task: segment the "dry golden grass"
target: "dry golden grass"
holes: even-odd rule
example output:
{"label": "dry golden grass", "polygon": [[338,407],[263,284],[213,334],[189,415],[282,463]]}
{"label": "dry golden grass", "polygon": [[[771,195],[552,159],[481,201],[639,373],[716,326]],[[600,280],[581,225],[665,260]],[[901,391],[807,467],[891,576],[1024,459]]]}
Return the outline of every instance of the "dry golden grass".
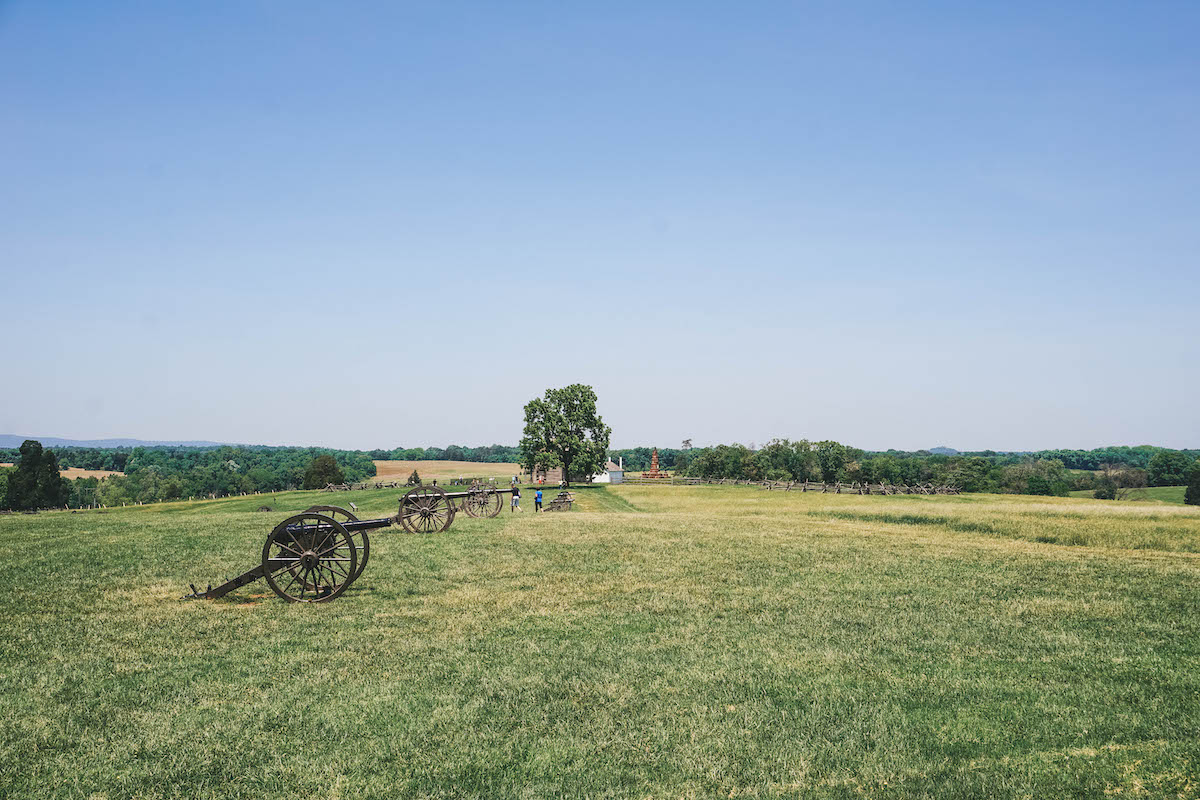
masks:
{"label": "dry golden grass", "polygon": [[379,460],[374,462],[377,469],[376,480],[406,480],[414,469],[426,480],[436,478],[440,481],[461,476],[507,478],[520,473],[518,464],[504,463],[487,463],[443,460],[413,461]]}
{"label": "dry golden grass", "polygon": [[[1177,553],[1200,553],[1200,507],[1017,495],[975,494],[948,497],[915,495],[876,496],[772,491],[763,491],[754,487],[627,486],[618,487],[605,498],[610,504],[619,498],[633,509],[662,513],[704,513],[725,519],[772,517],[789,514],[798,522],[805,518],[832,526],[847,521],[858,529],[901,526],[912,530],[1006,538],[1045,544],[1138,550],[1157,550]],[[580,510],[592,510],[589,499],[581,498]]]}
{"label": "dry golden grass", "polygon": [[111,476],[122,476],[124,472],[101,470],[93,470],[78,468],[68,468],[61,470],[61,476],[66,479],[87,478],[103,478]]}
{"label": "dry golden grass", "polygon": [[[117,471],[97,470],[93,470],[78,468],[68,468],[60,470],[61,476],[66,479],[87,478],[103,478],[115,475],[120,476],[125,474]],[[0,463],[0,468],[10,468],[16,466],[14,463]]]}

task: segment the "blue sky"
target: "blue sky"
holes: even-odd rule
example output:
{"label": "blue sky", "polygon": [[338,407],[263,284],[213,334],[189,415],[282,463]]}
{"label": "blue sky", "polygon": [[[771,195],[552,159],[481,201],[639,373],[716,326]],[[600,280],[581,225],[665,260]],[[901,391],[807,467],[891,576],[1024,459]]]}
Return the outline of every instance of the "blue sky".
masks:
{"label": "blue sky", "polygon": [[617,446],[828,437],[866,448],[1024,449],[1146,443],[1200,448],[1197,255],[1200,251],[1200,7],[1197,3],[302,3],[0,3],[0,310],[5,326],[0,432],[91,438],[118,436],[359,447],[515,443],[523,404],[551,385],[593,384]]}

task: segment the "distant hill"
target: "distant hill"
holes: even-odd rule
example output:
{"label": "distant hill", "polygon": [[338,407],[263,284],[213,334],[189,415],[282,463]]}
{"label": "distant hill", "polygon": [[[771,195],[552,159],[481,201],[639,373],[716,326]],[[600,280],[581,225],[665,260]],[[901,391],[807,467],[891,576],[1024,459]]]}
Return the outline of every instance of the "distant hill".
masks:
{"label": "distant hill", "polygon": [[77,440],[54,437],[26,435],[0,434],[0,448],[19,448],[26,439],[38,440],[45,447],[86,447],[97,448],[173,446],[190,447],[213,447],[222,446],[226,443],[203,441],[165,441],[130,439]]}
{"label": "distant hill", "polygon": [[932,454],[945,455],[957,455],[961,452],[955,449],[943,446],[939,446],[937,447],[929,448],[928,452]]}

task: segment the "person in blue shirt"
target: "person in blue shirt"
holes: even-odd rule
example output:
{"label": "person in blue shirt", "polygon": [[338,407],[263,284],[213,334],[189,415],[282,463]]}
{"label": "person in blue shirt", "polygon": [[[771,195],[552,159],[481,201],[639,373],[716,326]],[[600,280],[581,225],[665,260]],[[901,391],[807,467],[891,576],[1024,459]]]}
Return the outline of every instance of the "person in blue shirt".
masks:
{"label": "person in blue shirt", "polygon": [[535,495],[535,513],[542,510],[542,505],[543,495],[542,490],[538,488]]}

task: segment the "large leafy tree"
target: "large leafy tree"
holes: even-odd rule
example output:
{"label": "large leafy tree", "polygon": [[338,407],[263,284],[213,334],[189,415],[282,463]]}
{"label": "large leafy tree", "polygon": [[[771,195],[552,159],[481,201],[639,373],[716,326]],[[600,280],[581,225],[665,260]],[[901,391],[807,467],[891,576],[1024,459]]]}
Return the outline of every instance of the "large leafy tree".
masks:
{"label": "large leafy tree", "polygon": [[66,480],[62,478],[58,463],[54,452],[48,450],[43,453],[38,469],[36,478],[37,488],[37,506],[43,508],[55,508],[66,505],[69,495],[69,486]]}
{"label": "large leafy tree", "polygon": [[562,466],[564,479],[569,486],[572,476],[589,476],[603,471],[606,464],[611,431],[596,411],[597,395],[592,387],[580,384],[574,384],[560,389],[547,389],[543,398],[536,398],[524,406],[525,418],[524,433],[520,442],[521,462],[527,468]]}
{"label": "large leafy tree", "polygon": [[10,474],[8,486],[8,507],[14,510],[27,510],[36,507],[36,475],[43,451],[41,443],[34,440],[25,440],[19,450],[19,460],[16,469]]}
{"label": "large leafy tree", "polygon": [[754,458],[760,465],[760,469],[765,476],[771,473],[782,477],[783,472],[793,480],[806,480],[817,472],[817,456],[807,440],[791,441],[784,439],[773,439],[755,454]]}
{"label": "large leafy tree", "polygon": [[329,484],[341,484],[345,482],[344,474],[333,456],[328,454],[315,456],[305,473],[303,480],[303,488],[308,489],[322,488]]}
{"label": "large leafy tree", "polygon": [[64,506],[68,495],[66,482],[62,479],[54,453],[43,449],[41,443],[35,440],[26,440],[20,447],[20,461],[16,469],[10,474],[8,488],[8,505],[14,510],[28,510]]}
{"label": "large leafy tree", "polygon": [[1193,460],[1186,454],[1178,451],[1168,450],[1162,450],[1155,453],[1148,463],[1148,481],[1151,486],[1174,486],[1186,484],[1189,469]]}
{"label": "large leafy tree", "polygon": [[815,445],[817,464],[824,482],[833,482],[839,480],[841,475],[847,464],[847,450],[845,446],[835,441],[828,440],[820,442]]}
{"label": "large leafy tree", "polygon": [[1142,470],[1125,466],[1121,464],[1103,464],[1096,482],[1096,488],[1093,494],[1094,498],[1099,499],[1125,500],[1130,496],[1133,490],[1146,486],[1146,472]]}

